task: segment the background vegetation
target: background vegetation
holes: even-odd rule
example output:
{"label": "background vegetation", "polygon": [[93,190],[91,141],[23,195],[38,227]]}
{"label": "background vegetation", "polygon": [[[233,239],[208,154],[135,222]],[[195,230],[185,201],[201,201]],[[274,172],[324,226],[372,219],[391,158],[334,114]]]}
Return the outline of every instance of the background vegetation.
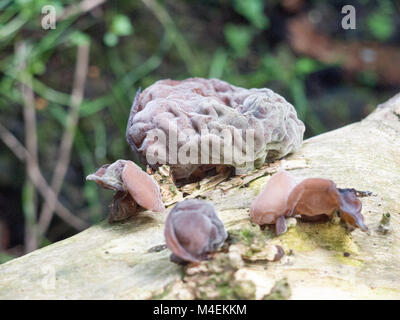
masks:
{"label": "background vegetation", "polygon": [[[300,118],[307,124],[307,138],[364,118],[378,104],[398,92],[400,81],[400,11],[398,1],[325,1],[286,0],[280,1],[246,0],[205,0],[201,1],[179,0],[141,0],[124,1],[86,0],[80,1],[64,0],[0,0],[0,263],[73,234],[105,217],[112,193],[100,189],[93,183],[86,183],[84,177],[103,164],[133,157],[125,140],[125,128],[131,103],[138,87],[144,88],[163,78],[183,79],[192,76],[220,78],[238,86],[249,87],[269,87],[281,94],[296,107]],[[344,31],[341,26],[341,8],[347,4],[353,4],[357,11],[357,29]],[[42,30],[42,7],[49,4],[55,6],[57,11],[56,30]],[[53,207],[50,200],[59,199]]]}

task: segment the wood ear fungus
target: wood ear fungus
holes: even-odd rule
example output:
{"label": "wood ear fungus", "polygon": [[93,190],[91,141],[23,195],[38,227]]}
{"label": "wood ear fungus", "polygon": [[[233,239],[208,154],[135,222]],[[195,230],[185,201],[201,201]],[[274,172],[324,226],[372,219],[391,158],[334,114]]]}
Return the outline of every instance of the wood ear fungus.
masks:
{"label": "wood ear fungus", "polygon": [[263,190],[252,203],[250,209],[251,222],[261,225],[270,224],[275,224],[276,226],[277,233],[282,233],[286,231],[286,225],[284,217],[284,213],[288,210],[287,204],[287,200],[291,192],[296,185],[294,177],[288,171],[280,171],[272,176]]}
{"label": "wood ear fungus", "polygon": [[137,203],[144,208],[156,212],[162,212],[165,208],[161,197],[160,188],[155,179],[145,172],[138,166],[132,161],[127,161],[124,168],[122,172],[122,180],[125,188]]}
{"label": "wood ear fungus", "polygon": [[126,160],[117,160],[116,162],[102,166],[95,173],[88,175],[86,179],[94,181],[106,189],[116,190],[111,207],[109,222],[119,221],[124,220],[135,214],[137,210],[137,205],[149,210],[156,212],[161,212],[165,209],[161,196],[160,189],[154,178],[149,175],[133,162]]}
{"label": "wood ear fungus", "polygon": [[362,208],[362,202],[358,199],[357,195],[357,191],[353,189],[342,189],[338,188],[337,190],[339,193],[339,200],[340,205],[339,209],[341,217],[341,219],[351,226],[357,227],[364,231],[368,231],[368,227],[365,225],[364,218],[361,212]]}
{"label": "wood ear fungus", "polygon": [[352,189],[338,189],[333,181],[327,179],[317,178],[312,178],[306,179],[296,185],[293,176],[285,171],[280,171],[272,176],[264,189],[251,205],[250,210],[250,215],[252,222],[262,225],[265,224],[275,224],[276,233],[279,234],[286,232],[286,226],[285,217],[290,217],[298,215],[307,218],[308,221],[320,219],[324,216],[331,218],[336,211],[339,211],[341,219],[349,225],[353,227],[357,227],[364,231],[368,230],[361,213],[362,205],[356,194],[356,190]]}
{"label": "wood ear fungus", "polygon": [[166,220],[164,232],[167,246],[172,252],[176,256],[181,259],[188,262],[199,262],[208,258],[208,254],[216,250],[223,245],[227,237],[227,233],[223,224],[219,218],[213,205],[207,201],[194,199],[179,202],[170,212]]}

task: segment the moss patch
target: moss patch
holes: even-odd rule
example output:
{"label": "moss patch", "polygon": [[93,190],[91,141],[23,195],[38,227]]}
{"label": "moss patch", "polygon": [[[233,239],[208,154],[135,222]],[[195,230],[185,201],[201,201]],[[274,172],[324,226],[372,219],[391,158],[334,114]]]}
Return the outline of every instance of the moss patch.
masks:
{"label": "moss patch", "polygon": [[[153,295],[153,299],[219,299],[224,300],[239,299],[255,299],[256,286],[252,281],[246,280],[237,280],[236,273],[242,265],[242,261],[227,253],[220,253],[215,256],[213,260],[204,261],[197,265],[190,264],[184,268],[184,274],[183,279],[170,284],[161,292]],[[241,263],[236,264],[237,260]]]}
{"label": "moss patch", "polygon": [[262,299],[265,300],[286,300],[290,298],[291,294],[291,289],[287,279],[283,278],[275,283],[269,294],[268,294]]}
{"label": "moss patch", "polygon": [[296,251],[305,252],[314,250],[319,248],[340,253],[348,252],[352,254],[359,254],[359,248],[353,240],[349,231],[341,225],[337,225],[330,222],[324,223],[308,223],[298,222],[297,226],[288,230],[286,233],[278,237],[284,247],[287,247]]}
{"label": "moss patch", "polygon": [[265,176],[254,180],[249,183],[249,188],[257,192],[257,193],[261,192],[270,178],[272,176]]}

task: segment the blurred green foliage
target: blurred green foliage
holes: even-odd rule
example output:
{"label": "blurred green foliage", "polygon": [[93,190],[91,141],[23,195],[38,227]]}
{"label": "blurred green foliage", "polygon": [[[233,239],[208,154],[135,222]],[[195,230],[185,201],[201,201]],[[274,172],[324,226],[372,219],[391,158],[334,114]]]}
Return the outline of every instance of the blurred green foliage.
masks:
{"label": "blurred green foliage", "polygon": [[[394,33],[396,27],[394,22],[393,15],[396,11],[393,2],[389,0],[382,0],[379,4],[379,8],[374,12],[367,18],[367,22],[369,30],[376,39],[381,41],[385,41],[392,37]],[[397,20],[400,18],[397,14]]]}
{"label": "blurred green foliage", "polygon": [[[296,55],[290,47],[286,37],[282,4],[278,1],[248,0],[209,0],[202,2],[164,0],[110,1],[88,12],[79,9],[67,18],[58,20],[55,31],[41,29],[42,7],[51,4],[60,15],[80,2],[73,0],[0,0],[0,101],[1,123],[14,133],[20,141],[24,141],[24,124],[22,118],[23,97],[18,85],[28,76],[32,78],[38,126],[40,166],[48,180],[54,168],[61,137],[69,110],[77,46],[90,43],[90,65],[84,99],[79,111],[80,120],[76,130],[70,166],[60,198],[73,212],[94,223],[100,220],[106,213],[112,194],[99,188],[93,183],[86,183],[84,177],[100,166],[120,158],[133,158],[125,138],[125,129],[130,107],[138,87],[145,88],[161,78],[182,79],[195,76],[220,78],[238,86],[249,87],[271,87],[295,105],[300,118],[307,124],[308,137],[359,119],[366,115],[376,103],[391,95],[393,91],[385,91],[375,87],[378,80],[373,72],[361,74],[357,80],[341,80],[317,96],[307,89],[311,78],[336,66],[327,65],[310,58]],[[0,186],[20,190],[22,203],[20,215],[24,212],[27,219],[31,219],[35,209],[30,189],[24,183],[25,175],[24,164],[9,160],[16,158],[1,144],[0,165],[2,179]],[[362,20],[366,33],[380,41],[393,40],[396,30],[390,0],[377,5],[369,1],[362,1],[372,5],[372,14],[356,18]],[[43,244],[68,236],[75,232],[57,220]],[[27,68],[21,73],[15,51],[16,43],[25,42],[28,53]],[[311,1],[302,10],[316,7],[341,12],[332,5]],[[362,108],[355,109],[353,104],[361,102]],[[319,87],[320,81],[318,77],[312,84]],[[285,19],[294,15],[289,12]]]}
{"label": "blurred green foliage", "polygon": [[238,57],[243,57],[247,55],[249,51],[249,46],[253,38],[253,34],[252,30],[248,27],[242,26],[238,26],[231,24],[227,24],[224,29],[226,39],[230,46]]}
{"label": "blurred green foliage", "polygon": [[269,25],[269,21],[268,17],[264,13],[264,9],[265,5],[263,0],[250,0],[244,1],[238,0],[234,0],[233,3],[234,8],[237,12],[245,17],[256,27],[260,29],[266,29]]}
{"label": "blurred green foliage", "polygon": [[107,46],[112,47],[118,44],[119,41],[119,37],[124,36],[128,36],[132,34],[133,32],[133,28],[129,19],[130,18],[125,15],[121,14],[116,14],[116,15],[112,17],[112,20],[111,25],[108,32],[105,33],[104,38],[104,42]]}
{"label": "blurred green foliage", "polygon": [[1,264],[13,259],[14,257],[14,256],[2,253],[1,251],[0,253],[0,264]]}

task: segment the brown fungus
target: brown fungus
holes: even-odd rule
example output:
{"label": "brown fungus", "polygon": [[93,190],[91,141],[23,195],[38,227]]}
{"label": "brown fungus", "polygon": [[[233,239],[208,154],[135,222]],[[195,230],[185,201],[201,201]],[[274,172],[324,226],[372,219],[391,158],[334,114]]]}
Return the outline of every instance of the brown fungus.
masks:
{"label": "brown fungus", "polygon": [[286,231],[286,227],[284,215],[287,211],[287,200],[291,192],[296,185],[294,177],[288,172],[283,170],[278,172],[272,176],[263,190],[252,203],[250,209],[251,222],[261,225],[270,224],[275,224],[277,235]]}
{"label": "brown fungus", "polygon": [[[266,88],[258,89],[247,89],[231,85],[226,82],[216,79],[191,78],[182,81],[166,80],[159,80],[142,92],[138,92],[131,109],[126,132],[127,141],[144,164],[148,164],[154,169],[164,164],[168,164],[175,181],[181,183],[197,180],[218,165],[233,166],[240,175],[260,166],[267,160],[279,159],[301,147],[305,126],[298,118],[295,108],[281,96]],[[248,135],[254,137],[254,143],[248,143]]]}
{"label": "brown fungus", "polygon": [[362,210],[362,202],[358,199],[356,190],[352,189],[343,189],[337,188],[339,195],[339,210],[341,218],[344,221],[349,225],[353,227],[357,227],[364,231],[368,231],[368,227],[365,225],[364,218],[361,212]]}
{"label": "brown fungus", "polygon": [[114,196],[110,208],[111,210],[109,218],[109,223],[111,223],[124,220],[134,215],[137,211],[137,204],[128,192],[122,191],[117,191]]}
{"label": "brown fungus", "polygon": [[208,254],[220,248],[224,243],[227,237],[227,233],[223,224],[219,218],[213,205],[207,201],[194,199],[189,199],[176,204],[169,214],[166,220],[164,232],[166,243],[168,247],[174,255],[183,260],[189,262],[199,262],[208,258]]}
{"label": "brown fungus", "polygon": [[127,162],[122,172],[122,180],[126,189],[139,205],[149,210],[156,212],[162,212],[165,208],[161,197],[160,188],[155,179],[145,172],[138,166],[132,161],[127,161]]}
{"label": "brown fungus", "polygon": [[128,160],[117,160],[116,162],[102,166],[95,173],[88,175],[86,179],[94,181],[106,189],[111,189],[116,191],[111,206],[111,210],[109,220],[110,223],[127,219],[135,214],[137,210],[137,204],[146,209],[156,212],[160,212],[164,211],[164,206],[161,197],[160,189],[154,178],[149,175],[133,162]]}
{"label": "brown fungus", "polygon": [[126,163],[126,160],[118,160],[111,164],[106,164],[96,170],[96,172],[87,176],[86,180],[94,181],[104,188],[113,190],[118,191],[124,191],[123,183],[121,177],[123,169]]}
{"label": "brown fungus", "polygon": [[335,183],[331,180],[319,178],[310,178],[302,181],[293,189],[288,198],[287,202],[288,210],[286,213],[287,216],[293,216],[297,215],[313,217],[317,217],[323,215],[331,216],[339,207],[338,198],[338,192]]}
{"label": "brown fungus", "polygon": [[290,208],[287,215],[292,216],[296,215],[316,217],[323,215],[327,215],[330,219],[335,212],[339,210],[341,219],[353,228],[357,227],[364,231],[368,230],[364,222],[363,216],[361,213],[362,207],[362,203],[357,197],[354,189],[338,189],[333,181],[327,179],[315,178],[310,178],[302,181],[293,189],[288,199],[288,207]]}
{"label": "brown fungus", "polygon": [[290,217],[298,215],[308,221],[315,221],[323,219],[325,217],[332,218],[334,213],[339,211],[341,219],[348,225],[352,227],[357,227],[364,231],[368,230],[364,222],[363,216],[361,213],[362,206],[361,202],[357,197],[355,189],[339,189],[333,181],[327,179],[317,178],[312,178],[306,179],[294,186],[294,179],[288,172],[282,171],[273,175],[262,192],[253,202],[250,209],[250,215],[252,222],[259,224],[275,224],[276,233],[280,234],[286,231],[286,222],[285,217]]}

